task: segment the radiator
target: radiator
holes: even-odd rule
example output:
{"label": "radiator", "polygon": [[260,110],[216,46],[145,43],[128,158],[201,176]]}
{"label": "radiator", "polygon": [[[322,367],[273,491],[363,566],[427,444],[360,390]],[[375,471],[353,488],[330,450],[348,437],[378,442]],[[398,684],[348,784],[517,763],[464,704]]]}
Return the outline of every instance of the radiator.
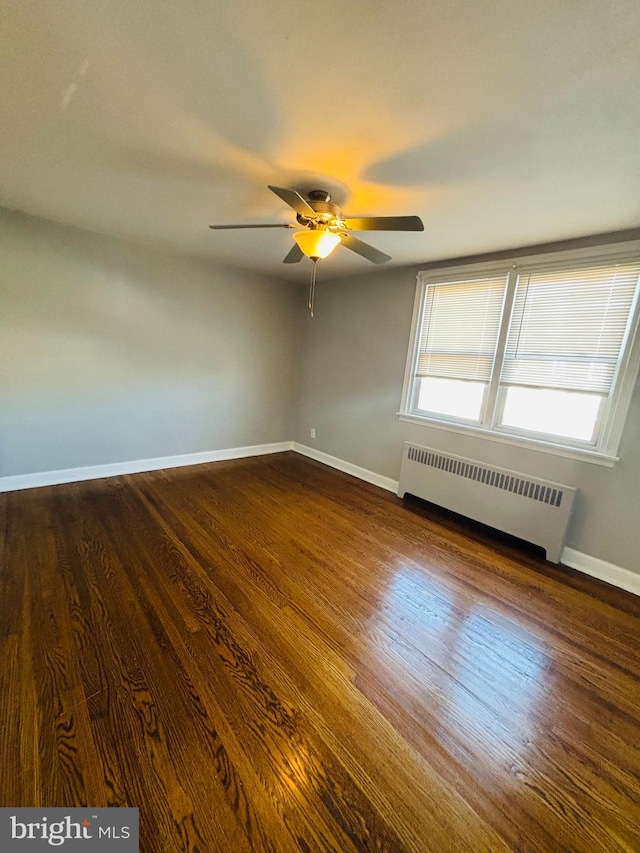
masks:
{"label": "radiator", "polygon": [[398,494],[402,498],[408,493],[510,534],[543,547],[548,560],[555,563],[560,561],[576,488],[532,478],[526,475],[462,457],[405,442],[403,453]]}

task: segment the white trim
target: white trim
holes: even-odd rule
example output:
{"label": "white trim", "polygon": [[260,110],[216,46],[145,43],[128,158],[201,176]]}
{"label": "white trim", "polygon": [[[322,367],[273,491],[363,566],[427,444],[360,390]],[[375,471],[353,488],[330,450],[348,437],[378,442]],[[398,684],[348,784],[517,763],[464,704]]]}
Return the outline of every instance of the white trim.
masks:
{"label": "white trim", "polygon": [[[640,595],[640,574],[577,551],[565,546],[561,559],[562,564],[634,594]],[[399,482],[320,451],[293,441],[292,446],[293,451],[397,494],[399,486]]]}
{"label": "white trim", "polygon": [[397,494],[399,483],[398,481],[381,475],[374,472],[310,447],[294,442],[292,450],[302,455],[320,462],[348,474],[386,490]]}
{"label": "white trim", "polygon": [[[501,376],[501,361],[511,319],[507,324],[506,309],[509,298],[513,299],[517,285],[514,275],[529,271],[561,270],[580,264],[587,266],[639,261],[640,241],[632,241],[505,259],[500,262],[475,262],[427,268],[418,272],[414,306],[400,408],[399,419],[417,423],[426,422],[436,428],[447,429],[536,450],[611,467],[618,461],[617,454],[631,400],[640,370],[640,290],[636,289],[624,339],[619,355],[612,389],[599,415],[597,449],[583,448],[579,442],[544,441],[527,432],[484,423],[477,428],[468,427],[457,418],[451,420],[438,417],[432,420],[419,414],[416,407],[416,368],[427,288],[451,280],[509,275],[491,379],[487,385],[489,397],[483,404],[483,418],[488,408],[495,419],[497,410],[491,395]],[[497,435],[509,436],[507,440],[493,437]]]}
{"label": "white trim", "polygon": [[0,478],[0,492],[4,492],[97,479],[200,464],[212,462],[277,453],[294,449],[292,441],[219,450],[98,465],[11,476]]}
{"label": "white trim", "polygon": [[575,262],[595,260],[596,265],[600,259],[612,262],[636,259],[640,250],[640,239],[614,243],[606,243],[575,249],[568,249],[538,253],[487,261],[456,261],[455,259],[438,262],[438,266],[427,266],[418,272],[418,279],[426,282],[438,279],[443,272],[458,275],[474,274],[478,272],[484,275],[511,269],[520,270],[531,267],[541,268],[546,266],[571,265]]}
{"label": "white trim", "polygon": [[[277,453],[291,450],[386,490],[397,494],[400,482],[294,441],[250,446],[221,450],[139,460],[21,475],[0,478],[0,492],[5,492],[144,472]],[[632,593],[640,596],[640,574],[633,572],[600,559],[565,547],[561,559],[562,564]]]}
{"label": "white trim", "polygon": [[561,559],[561,563],[567,566],[636,595],[640,595],[640,574],[570,548],[565,546]]}
{"label": "white trim", "polygon": [[474,436],[481,439],[511,445],[525,449],[568,458],[612,468],[620,457],[605,454],[592,450],[566,447],[528,438],[519,439],[513,435],[491,431],[480,427],[470,426],[465,426],[400,412],[398,416],[399,421],[421,425],[425,427],[444,430],[460,434]]}
{"label": "white trim", "polygon": [[424,297],[426,286],[418,274],[416,281],[416,286],[412,316],[407,360],[406,362],[400,408],[402,412],[408,412],[413,409],[415,396],[414,369],[417,357],[417,351],[419,343],[419,336],[418,329],[422,324],[422,314],[424,310]]}

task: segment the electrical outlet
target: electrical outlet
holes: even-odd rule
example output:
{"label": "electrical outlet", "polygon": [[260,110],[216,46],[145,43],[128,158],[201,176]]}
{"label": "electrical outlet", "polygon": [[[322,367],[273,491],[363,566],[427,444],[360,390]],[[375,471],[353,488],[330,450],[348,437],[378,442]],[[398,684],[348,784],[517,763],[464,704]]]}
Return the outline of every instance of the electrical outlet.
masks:
{"label": "electrical outlet", "polygon": [[316,437],[316,430],[315,428],[311,428],[310,431],[310,438],[315,439]]}

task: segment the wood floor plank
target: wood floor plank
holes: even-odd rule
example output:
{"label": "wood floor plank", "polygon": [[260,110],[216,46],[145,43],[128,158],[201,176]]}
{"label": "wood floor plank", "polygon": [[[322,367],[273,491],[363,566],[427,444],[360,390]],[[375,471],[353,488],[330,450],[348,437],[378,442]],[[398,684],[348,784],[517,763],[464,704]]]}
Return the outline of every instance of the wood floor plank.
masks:
{"label": "wood floor plank", "polygon": [[534,554],[423,505],[407,502],[292,453],[0,495],[0,805],[139,805],[142,851],[317,853],[478,851],[535,853],[640,851],[640,606],[634,597],[538,559]]}
{"label": "wood floor plank", "polygon": [[[262,613],[266,610],[267,605],[264,601],[260,607],[256,608],[254,612],[259,614]],[[190,515],[193,520],[194,516],[194,512],[197,515],[195,508],[192,504],[190,507]],[[507,756],[509,767],[513,766],[513,756]],[[259,590],[254,590],[254,598],[259,595]],[[192,539],[194,540],[198,537],[194,537],[193,530],[193,526],[191,527],[192,533]],[[287,626],[287,630],[290,634],[291,630],[291,626]],[[218,585],[221,582],[219,573],[218,575]],[[545,845],[550,849],[549,844]],[[498,746],[501,744],[498,740]],[[168,510],[165,508],[165,512]],[[249,606],[252,604],[249,602]],[[502,751],[504,754],[504,749]]]}
{"label": "wood floor plank", "polygon": [[[209,680],[219,685],[224,682],[227,688],[220,693],[219,701],[224,704],[224,712],[246,743],[250,743],[252,760],[258,765],[262,778],[271,779],[272,795],[285,805],[285,820],[297,837],[313,838],[318,849],[342,851],[363,849],[404,850],[399,840],[370,807],[366,797],[352,786],[347,807],[343,793],[347,786],[344,771],[304,723],[304,719],[295,703],[283,702],[270,685],[266,672],[273,676],[273,662],[260,670],[255,666],[263,649],[261,640],[251,634],[219,587],[209,586],[209,575],[199,567],[207,564],[206,556],[198,553],[190,575],[183,575],[183,588],[188,590],[203,629],[202,635],[187,639],[196,657],[206,669]],[[244,723],[254,717],[257,709],[262,709],[263,724],[257,737],[253,726]],[[227,556],[219,553],[216,568],[216,579]],[[306,767],[302,781],[300,777],[301,754]],[[191,554],[185,552],[184,558],[188,562]],[[174,519],[174,528],[181,529]]]}
{"label": "wood floor plank", "polygon": [[[329,691],[332,676],[339,679],[335,692],[339,700],[326,710],[327,715],[338,713],[351,718],[351,737],[347,745],[330,736],[333,747],[348,764],[356,778],[363,775],[361,768],[345,750],[359,742],[359,751],[368,754],[370,766],[383,775],[390,773],[396,779],[391,801],[379,799],[378,806],[405,839],[414,844],[430,830],[434,849],[441,849],[451,835],[456,835],[459,850],[500,850],[500,842],[436,775],[425,773],[420,761],[370,707],[361,702],[361,697],[351,684],[356,672],[332,653],[306,626],[288,606],[284,613],[275,607],[270,613],[270,600],[262,598],[262,590],[256,585],[250,597],[243,600],[239,588],[234,584],[232,574],[224,571],[225,561],[230,560],[232,573],[238,556],[219,555],[216,570],[216,586],[219,598],[226,591],[234,601],[227,601],[228,610],[227,621],[233,621],[233,611],[239,608],[245,624],[237,624],[235,629],[238,634],[248,625],[254,625],[256,637],[269,634],[287,660],[290,668],[295,664],[297,673],[306,674],[302,686],[307,693],[315,690],[312,703],[305,702],[307,713],[313,716],[316,727],[320,724],[315,709]],[[384,726],[387,743],[384,752],[371,756],[371,738],[376,736],[376,726]],[[190,542],[196,556],[204,562],[204,557],[197,545],[203,544],[202,535],[191,523]],[[287,689],[287,678],[280,673],[277,659],[264,663],[273,678],[279,674],[281,687]],[[455,804],[459,812],[452,819],[451,827],[441,811],[445,801],[451,812]],[[163,503],[160,519],[172,514],[168,505]],[[183,527],[174,515],[171,520],[171,528],[179,530]],[[367,723],[360,731],[356,720]],[[416,777],[422,777],[422,784],[416,788]],[[190,503],[189,514],[196,510]],[[371,788],[368,779],[365,787]]]}
{"label": "wood floor plank", "polygon": [[[216,679],[215,690],[203,678],[202,662],[189,647],[189,637],[201,628],[192,608],[188,621],[182,618],[184,607],[179,610],[172,606],[180,596],[179,575],[190,570],[179,546],[158,535],[157,524],[149,527],[150,517],[141,513],[139,502],[129,505],[132,494],[127,490],[118,490],[116,485],[113,496],[111,519],[115,523],[136,517],[134,543],[126,543],[120,556],[128,558],[129,564],[123,564],[123,574],[128,582],[127,597],[141,608],[147,621],[147,630],[153,637],[166,665],[170,659],[172,666],[172,682],[182,688],[179,695],[194,723],[194,732],[186,731],[183,735],[190,737],[189,748],[200,753],[205,749],[214,765],[216,785],[212,788],[210,779],[209,796],[222,795],[243,829],[252,849],[283,851],[298,849],[274,806],[267,802],[253,767],[221,708],[219,697],[221,680]],[[146,564],[146,572],[138,571],[141,564]],[[174,708],[176,714],[184,709]]]}
{"label": "wood floor plank", "polygon": [[[244,842],[241,829],[222,803],[217,801],[200,764],[192,762],[194,745],[182,723],[184,706],[175,692],[176,680],[168,678],[164,666],[166,658],[157,644],[147,642],[149,631],[134,597],[130,595],[124,566],[103,527],[101,515],[92,510],[92,501],[86,501],[73,513],[82,520],[76,525],[75,543],[78,553],[92,556],[87,571],[88,587],[92,600],[90,612],[94,619],[93,630],[101,633],[103,640],[102,657],[107,663],[107,688],[92,699],[94,707],[106,706],[110,721],[117,717],[121,726],[120,738],[129,750],[134,750],[137,761],[152,768],[154,786],[164,805],[157,819],[161,824],[151,831],[145,820],[141,820],[141,834],[146,846],[157,836],[171,839],[176,848],[195,849],[204,848],[203,837],[225,837],[239,851],[250,848]],[[211,807],[197,812],[193,803],[197,793],[201,795],[206,789]]]}
{"label": "wood floor plank", "polygon": [[[0,791],[10,791],[17,801],[23,795],[20,772],[20,739],[19,734],[21,666],[21,620],[24,584],[26,577],[21,565],[18,532],[15,525],[14,502],[12,495],[5,495],[0,502],[0,705]],[[12,543],[10,552],[8,542]]]}

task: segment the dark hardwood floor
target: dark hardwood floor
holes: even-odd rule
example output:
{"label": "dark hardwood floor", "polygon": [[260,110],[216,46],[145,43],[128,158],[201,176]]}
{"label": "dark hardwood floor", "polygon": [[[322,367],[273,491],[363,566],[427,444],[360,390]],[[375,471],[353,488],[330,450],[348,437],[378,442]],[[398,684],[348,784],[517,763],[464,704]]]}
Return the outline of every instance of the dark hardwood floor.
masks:
{"label": "dark hardwood floor", "polygon": [[0,495],[0,806],[140,806],[142,852],[367,851],[581,851],[640,851],[640,721],[639,599],[508,545],[292,453]]}

